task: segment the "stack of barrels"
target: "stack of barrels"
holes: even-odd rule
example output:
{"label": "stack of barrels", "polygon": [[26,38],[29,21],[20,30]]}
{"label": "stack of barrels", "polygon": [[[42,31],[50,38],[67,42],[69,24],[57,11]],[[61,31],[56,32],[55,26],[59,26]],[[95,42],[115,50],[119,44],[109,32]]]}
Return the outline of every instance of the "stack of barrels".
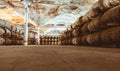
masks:
{"label": "stack of barrels", "polygon": [[[22,29],[24,29],[20,26],[16,25],[17,26],[11,26],[11,36],[12,44],[10,45],[22,45],[23,43],[23,33]],[[21,29],[20,30],[20,28],[21,28]]]}
{"label": "stack of barrels", "polygon": [[[17,25],[12,26],[10,23],[4,20],[1,20],[0,18],[0,45],[23,45],[24,41],[23,42],[24,35],[24,31],[23,26]],[[36,43],[36,36],[35,38],[36,34],[35,32],[29,32],[28,43],[31,45]]]}
{"label": "stack of barrels", "polygon": [[7,45],[11,44],[11,38],[10,40],[11,36],[11,27],[9,23],[10,22],[8,22],[4,20],[0,20],[0,45]]}
{"label": "stack of barrels", "polygon": [[35,45],[37,41],[36,42],[37,34],[37,33],[33,31],[29,31],[28,36],[28,44],[31,45]]}
{"label": "stack of barrels", "polygon": [[40,44],[43,45],[58,45],[58,36],[48,35],[41,35],[40,38]]}
{"label": "stack of barrels", "polygon": [[72,41],[73,37],[72,32],[74,30],[70,29],[68,29],[61,33],[60,37],[59,35],[59,40],[58,44],[61,45],[59,44],[66,45],[72,45]]}
{"label": "stack of barrels", "polygon": [[[61,34],[59,42],[62,42],[59,44],[65,44],[69,45],[69,41],[67,41],[72,39],[72,44],[75,45],[79,45],[96,46],[105,46],[110,47],[108,46],[112,47],[110,46],[116,47],[120,47],[120,19],[119,21],[120,17],[120,1],[118,0],[97,0],[99,1],[93,4],[93,5],[87,13],[83,16],[79,17],[75,23],[71,25],[71,27],[72,28],[68,29]],[[68,38],[68,34],[71,33],[70,36],[70,38]],[[70,31],[71,30],[73,31]]]}

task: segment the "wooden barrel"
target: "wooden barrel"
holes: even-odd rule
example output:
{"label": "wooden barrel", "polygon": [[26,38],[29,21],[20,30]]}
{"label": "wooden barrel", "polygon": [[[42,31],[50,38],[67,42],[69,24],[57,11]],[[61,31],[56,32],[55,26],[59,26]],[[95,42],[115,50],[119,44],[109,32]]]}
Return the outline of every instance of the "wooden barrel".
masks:
{"label": "wooden barrel", "polygon": [[58,45],[58,42],[55,42],[55,45]]}
{"label": "wooden barrel", "polygon": [[11,31],[9,29],[5,28],[5,35],[3,36],[10,38],[11,38]]}
{"label": "wooden barrel", "polygon": [[47,40],[45,41],[49,42],[49,36],[47,36]]}
{"label": "wooden barrel", "polygon": [[110,9],[104,13],[100,20],[101,22],[99,23],[103,24],[107,23],[111,23],[115,21],[120,21],[119,18],[120,20],[120,11],[119,13],[120,9],[120,5],[115,7],[111,9]]}
{"label": "wooden barrel", "polygon": [[44,39],[44,43],[46,46],[47,43],[47,39],[45,34]]}
{"label": "wooden barrel", "polygon": [[99,0],[98,3],[99,7],[102,11],[106,11],[107,10],[120,4],[120,1],[118,0]]}
{"label": "wooden barrel", "polygon": [[102,12],[98,5],[98,2],[94,3],[93,5],[88,12],[84,15],[82,19],[82,23],[84,23],[84,24],[89,22],[93,19],[102,14]]}
{"label": "wooden barrel", "polygon": [[95,18],[103,13],[99,7],[99,6],[98,2],[95,2],[92,6],[89,11],[90,17],[88,18],[92,18],[90,19]]}
{"label": "wooden barrel", "polygon": [[45,42],[43,40],[42,45],[45,45]]}
{"label": "wooden barrel", "polygon": [[72,32],[72,30],[71,30],[65,35],[67,35],[66,39],[72,38],[73,37]]}
{"label": "wooden barrel", "polygon": [[73,29],[77,28],[80,27],[78,28],[82,27],[83,23],[82,22],[82,17],[84,16],[82,16],[78,18],[73,25]]}
{"label": "wooden barrel", "polygon": [[19,45],[20,43],[19,39],[18,41],[17,39],[16,45]]}
{"label": "wooden barrel", "polygon": [[75,45],[81,45],[81,37],[74,37],[72,40],[72,44]]}
{"label": "wooden barrel", "polygon": [[1,37],[0,38],[0,45],[4,45],[5,43],[5,39]]}
{"label": "wooden barrel", "polygon": [[82,18],[82,23],[84,24],[89,22],[90,21],[92,20],[89,18],[89,16],[90,15],[88,11]]}
{"label": "wooden barrel", "polygon": [[57,40],[59,39],[55,38],[55,42],[59,41]]}
{"label": "wooden barrel", "polygon": [[23,45],[24,43],[25,42],[21,40],[20,43],[20,45]]}
{"label": "wooden barrel", "polygon": [[49,45],[51,45],[51,39],[49,35]]}
{"label": "wooden barrel", "polygon": [[92,45],[100,45],[101,41],[100,36],[101,36],[101,32],[95,32],[97,33],[89,34],[87,37],[87,42]]}
{"label": "wooden barrel", "polygon": [[100,20],[101,16],[99,16],[97,17],[90,22],[87,27],[88,27],[88,29],[91,33],[94,32],[100,31],[106,27],[106,24],[101,25],[99,22],[100,22]]}
{"label": "wooden barrel", "polygon": [[101,33],[101,41],[104,43],[102,44],[107,43],[120,42],[120,26],[116,27],[110,28],[106,30]]}
{"label": "wooden barrel", "polygon": [[45,45],[48,45],[48,43],[49,42],[45,41]]}
{"label": "wooden barrel", "polygon": [[69,39],[68,42],[69,45],[72,45],[72,39]]}
{"label": "wooden barrel", "polygon": [[53,36],[54,42],[57,42],[55,41],[56,37],[54,36]]}
{"label": "wooden barrel", "polygon": [[[12,43],[11,39],[6,38],[5,41],[5,45],[11,45]],[[17,41],[14,43],[17,44]]]}
{"label": "wooden barrel", "polygon": [[77,28],[73,30],[72,33],[74,37],[77,37],[81,35],[81,29],[79,28]]}
{"label": "wooden barrel", "polygon": [[88,24],[89,23],[85,24],[84,25],[81,29],[82,33],[85,35],[90,33],[89,29],[88,28]]}
{"label": "wooden barrel", "polygon": [[87,40],[88,35],[85,35],[81,37],[82,46],[83,45],[88,45],[89,44]]}
{"label": "wooden barrel", "polygon": [[0,27],[0,37],[3,37],[3,34],[5,34],[5,30],[4,29]]}
{"label": "wooden barrel", "polygon": [[54,45],[56,43],[52,41],[52,45]]}
{"label": "wooden barrel", "polygon": [[52,42],[54,42],[54,37],[52,37]]}

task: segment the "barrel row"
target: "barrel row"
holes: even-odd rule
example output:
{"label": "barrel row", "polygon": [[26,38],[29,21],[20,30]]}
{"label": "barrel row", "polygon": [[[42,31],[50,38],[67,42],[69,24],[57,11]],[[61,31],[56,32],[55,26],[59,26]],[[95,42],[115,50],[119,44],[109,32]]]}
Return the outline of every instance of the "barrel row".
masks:
{"label": "barrel row", "polygon": [[[1,20],[0,18],[0,45],[23,45],[24,41],[23,43],[24,33],[23,27],[19,25],[11,26],[10,23],[4,20]],[[29,44],[33,44],[34,43],[35,45],[36,40],[35,42],[35,37],[34,36],[36,35],[31,36],[31,33],[30,35],[31,32],[29,32],[29,36],[30,36],[32,37],[28,37],[29,42],[28,40]],[[34,33],[33,31],[32,33]]]}
{"label": "barrel row", "polygon": [[98,0],[97,2],[93,4],[93,5],[90,9],[82,18],[82,22],[85,23],[89,22],[90,21],[98,16],[102,14],[108,10],[116,6],[120,5],[120,0]]}
{"label": "barrel row", "polygon": [[42,35],[44,36],[40,36],[40,44],[43,45],[58,45],[58,36],[54,36]]}
{"label": "barrel row", "polygon": [[81,45],[98,46],[113,46],[111,45],[115,46],[120,47],[120,40],[119,42],[120,35],[119,37],[120,33],[120,20],[119,22],[120,16],[120,5],[119,0],[100,0],[94,4],[93,5],[91,9],[83,16],[78,18],[75,23],[69,26],[68,29],[62,32],[60,37],[59,40],[59,44],[62,45]]}

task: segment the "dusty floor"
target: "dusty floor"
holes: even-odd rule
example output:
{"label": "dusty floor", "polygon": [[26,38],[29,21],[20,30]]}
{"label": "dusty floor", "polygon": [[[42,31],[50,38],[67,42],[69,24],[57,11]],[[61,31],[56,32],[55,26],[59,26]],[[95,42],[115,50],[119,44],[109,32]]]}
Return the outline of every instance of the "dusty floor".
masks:
{"label": "dusty floor", "polygon": [[30,47],[16,46],[5,47],[0,46],[0,71],[120,71],[120,48],[98,48],[82,47],[64,46],[28,46]]}

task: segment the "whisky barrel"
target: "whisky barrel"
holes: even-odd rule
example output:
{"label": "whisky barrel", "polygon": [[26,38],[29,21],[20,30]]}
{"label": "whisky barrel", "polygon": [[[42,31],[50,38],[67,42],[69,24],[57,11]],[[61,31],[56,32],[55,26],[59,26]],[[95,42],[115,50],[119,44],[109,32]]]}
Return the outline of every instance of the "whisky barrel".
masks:
{"label": "whisky barrel", "polygon": [[10,36],[11,38],[11,31],[9,29],[5,28],[4,27],[5,31],[5,35],[4,36],[9,38]]}
{"label": "whisky barrel", "polygon": [[66,38],[68,39],[73,37],[72,32],[74,30],[70,30],[67,34],[67,37]]}
{"label": "whisky barrel", "polygon": [[81,29],[82,33],[85,35],[90,33],[89,28],[88,30],[88,25],[89,23],[85,24],[84,25]]}
{"label": "whisky barrel", "polygon": [[105,11],[109,9],[118,5],[120,5],[120,1],[118,0],[99,0],[98,2],[99,8],[103,11]]}
{"label": "whisky barrel", "polygon": [[50,36],[50,45],[52,45],[52,36]]}
{"label": "whisky barrel", "polygon": [[20,44],[20,45],[24,45],[22,44],[24,43],[21,39]]}
{"label": "whisky barrel", "polygon": [[81,37],[82,46],[83,45],[88,45],[89,44],[87,40],[88,35],[85,35]]}
{"label": "whisky barrel", "polygon": [[72,40],[72,44],[77,45],[81,45],[81,37],[74,37]]}
{"label": "whisky barrel", "polygon": [[90,17],[91,18],[95,18],[103,13],[99,7],[99,6],[98,2],[95,2],[92,6],[89,11]]}
{"label": "whisky barrel", "polygon": [[0,27],[0,37],[3,37],[3,34],[5,34],[5,30],[4,29]]}
{"label": "whisky barrel", "polygon": [[43,40],[42,45],[45,45],[45,42]]}
{"label": "whisky barrel", "polygon": [[58,42],[55,42],[55,45],[58,45]]}
{"label": "whisky barrel", "polygon": [[44,34],[43,38],[43,42],[44,44],[42,45],[45,45],[46,41],[46,38]]}
{"label": "whisky barrel", "polygon": [[95,32],[97,33],[89,34],[87,37],[87,42],[92,45],[99,45],[101,42],[100,35],[101,37],[101,32]]}
{"label": "whisky barrel", "polygon": [[55,38],[55,42],[59,41],[57,40],[59,39]]}
{"label": "whisky barrel", "polygon": [[1,37],[0,38],[0,45],[4,45],[5,43],[5,39]]}
{"label": "whisky barrel", "polygon": [[[5,45],[11,45],[12,43],[11,39],[6,38],[5,41]],[[14,43],[17,44],[17,41]]]}
{"label": "whisky barrel", "polygon": [[100,20],[101,22],[99,23],[103,24],[107,23],[111,23],[115,21],[120,21],[119,18],[120,20],[120,11],[119,13],[120,9],[120,5],[115,7],[111,9],[110,9],[104,13]]}
{"label": "whisky barrel", "polygon": [[95,32],[100,31],[106,27],[106,24],[101,25],[99,22],[100,22],[100,20],[101,16],[99,16],[97,17],[90,22],[87,27],[88,27],[88,29],[91,33]]}
{"label": "whisky barrel", "polygon": [[55,42],[52,41],[52,45],[55,45]]}
{"label": "whisky barrel", "polygon": [[68,42],[69,45],[72,45],[72,39],[69,39]]}
{"label": "whisky barrel", "polygon": [[45,45],[48,45],[48,43],[49,42],[45,41]]}
{"label": "whisky barrel", "polygon": [[89,16],[90,15],[88,11],[82,18],[82,23],[84,24],[89,22],[90,21],[92,20],[89,18]]}
{"label": "whisky barrel", "polygon": [[79,28],[77,28],[73,30],[72,33],[74,37],[77,37],[81,35],[81,29]]}
{"label": "whisky barrel", "polygon": [[101,40],[103,43],[107,43],[120,42],[120,26],[116,27],[113,27],[106,30],[101,33]]}
{"label": "whisky barrel", "polygon": [[93,5],[88,12],[84,15],[82,19],[82,23],[88,23],[89,22],[98,16],[102,14],[102,12],[99,7],[98,4],[98,2],[94,3]]}
{"label": "whisky barrel", "polygon": [[73,25],[73,29],[77,28],[80,27],[78,28],[82,27],[83,23],[82,22],[82,17],[84,16],[80,16],[75,22]]}

